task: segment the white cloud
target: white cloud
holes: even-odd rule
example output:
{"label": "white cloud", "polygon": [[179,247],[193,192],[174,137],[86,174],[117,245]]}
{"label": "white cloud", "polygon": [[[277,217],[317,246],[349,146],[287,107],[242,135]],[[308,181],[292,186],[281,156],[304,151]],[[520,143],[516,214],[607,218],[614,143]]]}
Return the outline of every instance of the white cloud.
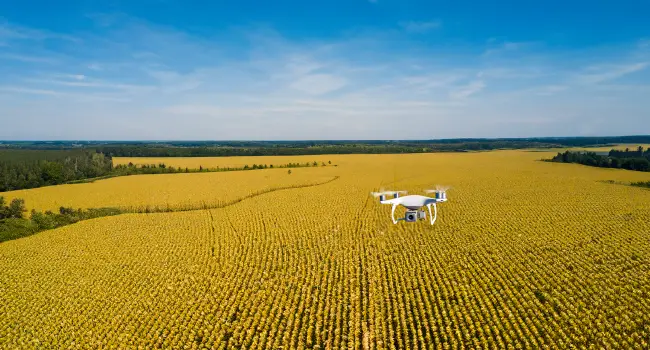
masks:
{"label": "white cloud", "polygon": [[433,29],[439,28],[441,26],[441,22],[436,20],[430,21],[412,21],[400,22],[399,25],[406,31],[410,33],[424,33],[429,31]]}
{"label": "white cloud", "polygon": [[131,55],[135,59],[141,60],[152,59],[158,59],[161,57],[160,56],[154,53],[150,52],[137,52]]}
{"label": "white cloud", "polygon": [[202,84],[201,79],[196,73],[192,74],[181,74],[175,71],[167,70],[147,70],[148,75],[152,77],[158,81],[158,88],[165,93],[175,93],[184,92],[196,89],[198,87]]}
{"label": "white cloud", "polygon": [[416,95],[425,95],[434,93],[437,91],[447,91],[456,88],[455,84],[459,81],[468,77],[468,72],[451,72],[447,73],[440,73],[401,77],[401,88],[411,92]]}
{"label": "white cloud", "polygon": [[310,73],[321,68],[324,68],[324,64],[316,62],[305,57],[297,57],[295,58],[291,58],[285,67],[289,74],[296,76],[299,76]]}
{"label": "white cloud", "polygon": [[548,96],[553,95],[560,92],[568,90],[568,86],[560,85],[546,85],[548,86],[543,86],[536,88],[531,89],[538,95],[543,96]]}
{"label": "white cloud", "polygon": [[459,87],[450,92],[450,97],[457,99],[467,98],[468,97],[479,92],[485,88],[486,84],[481,80],[475,80],[465,85]]}
{"label": "white cloud", "polygon": [[60,86],[84,88],[89,88],[110,89],[121,90],[127,93],[144,92],[153,90],[152,86],[115,83],[107,82],[99,80],[83,81],[76,80],[66,81],[51,79],[53,80],[37,79],[27,79],[27,81],[42,84],[58,85]]}
{"label": "white cloud", "polygon": [[649,65],[649,62],[637,62],[639,63],[619,64],[611,65],[613,64],[604,65],[590,66],[585,69],[583,73],[578,74],[575,78],[576,82],[583,84],[595,84],[616,79],[635,72],[643,70]]}
{"label": "white cloud", "polygon": [[56,62],[56,60],[52,58],[48,57],[35,56],[9,53],[0,54],[0,60],[12,60],[30,63],[44,63],[51,64]]}
{"label": "white cloud", "polygon": [[0,21],[0,42],[6,43],[12,41],[29,40],[40,41],[48,39],[63,40],[79,43],[81,40],[75,36],[61,34],[45,30],[34,29],[11,24],[5,21]]}
{"label": "white cloud", "polygon": [[640,39],[638,43],[638,47],[642,49],[646,49],[650,48],[650,39]]}
{"label": "white cloud", "polygon": [[478,77],[483,78],[506,79],[529,79],[538,78],[549,74],[548,72],[544,72],[540,69],[535,67],[519,67],[515,68],[501,67],[496,68],[489,68],[482,70],[478,73]]}
{"label": "white cloud", "polygon": [[344,78],[328,74],[314,74],[308,75],[302,77],[290,84],[291,88],[313,95],[320,95],[337,90],[345,86],[348,82]]}
{"label": "white cloud", "polygon": [[57,92],[52,90],[36,89],[26,88],[22,87],[6,86],[0,86],[0,91],[2,91],[12,93],[26,94],[47,95],[57,95]]}
{"label": "white cloud", "polygon": [[82,74],[71,74],[63,73],[61,74],[52,74],[53,79],[54,78],[67,80],[78,81],[80,81],[84,80],[88,77]]}
{"label": "white cloud", "polygon": [[516,53],[516,52],[535,47],[539,43],[533,42],[512,42],[508,41],[502,42],[495,44],[498,40],[492,37],[488,42],[489,48],[484,51],[483,54],[484,57],[497,56]]}

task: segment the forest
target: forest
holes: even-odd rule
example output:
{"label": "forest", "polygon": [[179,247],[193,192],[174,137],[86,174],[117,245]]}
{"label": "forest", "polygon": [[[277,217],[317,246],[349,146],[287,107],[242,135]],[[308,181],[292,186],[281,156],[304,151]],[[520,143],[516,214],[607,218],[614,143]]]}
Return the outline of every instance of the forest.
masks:
{"label": "forest", "polygon": [[645,150],[641,145],[637,149],[633,150],[628,149],[622,150],[618,150],[612,149],[607,155],[603,155],[592,152],[567,151],[558,153],[556,156],[548,160],[552,162],[575,163],[596,167],[613,168],[640,171],[650,171],[650,149]]}
{"label": "forest", "polygon": [[192,142],[129,143],[97,145],[93,146],[97,151],[113,157],[209,157],[232,156],[314,155],[331,154],[390,154],[413,153],[449,152],[483,151],[501,149],[547,148],[558,147],[595,146],[615,143],[630,142],[650,142],[650,136],[625,136],[627,137],[595,138],[535,138],[513,139],[454,139],[432,140],[360,140],[338,141],[256,141]]}
{"label": "forest", "polygon": [[109,174],[113,168],[111,158],[91,150],[39,150],[5,149],[0,151],[0,192],[60,184],[77,180],[100,177]]}

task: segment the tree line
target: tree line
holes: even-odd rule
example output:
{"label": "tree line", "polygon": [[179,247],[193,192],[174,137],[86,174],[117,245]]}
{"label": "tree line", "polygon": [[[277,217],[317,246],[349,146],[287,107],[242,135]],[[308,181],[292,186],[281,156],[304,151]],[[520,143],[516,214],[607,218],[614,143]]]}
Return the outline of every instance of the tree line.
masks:
{"label": "tree line", "polygon": [[68,207],[60,207],[58,212],[47,211],[43,212],[32,210],[28,218],[26,214],[25,200],[17,198],[6,204],[4,197],[0,196],[0,242],[11,240],[31,235],[41,231],[47,230],[75,223],[84,220],[106,216],[117,215],[124,211],[116,208],[76,209]]}
{"label": "tree line", "polygon": [[187,147],[151,145],[122,145],[100,146],[96,147],[97,151],[112,157],[215,157],[238,156],[281,156],[304,155],[347,154],[386,154],[475,151],[501,149],[518,149],[540,147],[555,147],[559,145],[549,143],[522,141],[478,141],[474,142],[452,143],[442,143],[438,144],[411,142],[403,142],[383,144],[310,144],[302,146],[273,146],[251,147],[235,147],[209,146]]}
{"label": "tree line", "polygon": [[136,165],[132,163],[126,164],[119,164],[114,167],[113,175],[117,176],[143,174],[159,174],[182,173],[209,172],[239,171],[263,169],[286,168],[314,167],[331,165],[332,161],[328,161],[328,163],[315,161],[300,163],[299,162],[276,165],[270,164],[261,164],[245,165],[242,167],[211,167],[211,168],[200,166],[199,168],[179,167],[168,166],[164,163]]}
{"label": "tree line", "polygon": [[646,150],[640,145],[636,150],[616,150],[612,149],[607,155],[603,155],[593,152],[585,152],[569,151],[561,152],[548,161],[554,162],[575,163],[591,166],[609,168],[613,168],[640,171],[650,171],[650,149]]}
{"label": "tree line", "polygon": [[305,148],[327,146],[410,146],[437,148],[443,145],[458,145],[457,149],[467,149],[466,147],[482,149],[487,147],[494,148],[520,148],[525,144],[524,148],[549,146],[558,147],[579,147],[620,144],[643,144],[650,143],[650,135],[631,136],[587,137],[545,137],[523,138],[461,138],[439,139],[403,140],[299,140],[289,141],[285,140],[261,141],[248,140],[192,141],[0,141],[0,149],[4,147],[27,149],[94,149],[99,147],[122,146],[173,148]]}
{"label": "tree line", "polygon": [[635,149],[631,151],[628,147],[624,150],[619,150],[613,149],[608,153],[609,157],[618,158],[645,158],[650,160],[650,148],[644,150],[643,146],[639,146]]}

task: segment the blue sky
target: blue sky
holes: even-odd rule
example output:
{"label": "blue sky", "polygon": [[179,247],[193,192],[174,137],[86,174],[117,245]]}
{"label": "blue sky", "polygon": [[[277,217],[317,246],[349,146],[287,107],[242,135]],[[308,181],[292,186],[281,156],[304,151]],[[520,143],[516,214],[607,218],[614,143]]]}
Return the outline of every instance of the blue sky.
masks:
{"label": "blue sky", "polygon": [[515,137],[650,134],[650,2],[644,1],[594,2],[579,1],[524,4],[520,1],[479,2],[364,0],[332,1],[187,1],[165,0],[99,1],[25,1],[0,1],[0,139],[95,139],[126,140],[213,139],[416,139],[470,137]]}

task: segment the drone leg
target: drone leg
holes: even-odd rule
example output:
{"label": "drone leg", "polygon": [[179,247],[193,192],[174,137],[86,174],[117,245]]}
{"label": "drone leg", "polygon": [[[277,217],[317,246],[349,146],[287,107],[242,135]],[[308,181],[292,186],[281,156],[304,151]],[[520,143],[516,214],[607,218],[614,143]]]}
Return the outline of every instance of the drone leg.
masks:
{"label": "drone leg", "polygon": [[391,217],[394,224],[397,224],[398,221],[396,220],[394,216],[395,210],[397,206],[397,204],[393,204],[392,206]]}
{"label": "drone leg", "polygon": [[[429,211],[430,221],[430,222],[432,226],[435,222],[437,218],[437,207],[435,203],[431,203],[427,205]],[[431,207],[433,204],[434,210],[434,214],[432,215],[431,211]]]}

